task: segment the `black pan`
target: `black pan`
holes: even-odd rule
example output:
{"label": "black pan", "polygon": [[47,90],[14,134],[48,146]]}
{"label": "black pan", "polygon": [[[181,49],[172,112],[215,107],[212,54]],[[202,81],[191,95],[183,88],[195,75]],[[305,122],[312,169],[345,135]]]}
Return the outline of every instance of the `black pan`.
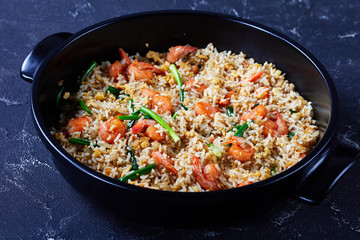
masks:
{"label": "black pan", "polygon": [[[235,202],[251,203],[263,199],[274,199],[278,196],[296,197],[313,204],[321,202],[334,184],[358,158],[358,151],[337,143],[338,99],[333,82],[325,69],[314,56],[298,44],[283,35],[256,23],[231,16],[201,12],[177,11],[165,11],[128,15],[99,23],[74,34],[68,33],[57,33],[42,40],[26,58],[21,69],[22,78],[32,83],[31,107],[36,127],[43,141],[55,157],[54,161],[58,169],[69,183],[88,196],[97,199],[101,198],[120,206],[128,206],[130,201],[135,206],[151,205],[180,209],[203,206],[225,205]],[[242,51],[259,62],[273,62],[277,68],[286,73],[286,77],[295,84],[296,88],[305,98],[313,103],[315,118],[321,132],[321,136],[315,148],[302,160],[289,169],[273,177],[244,187],[212,192],[190,193],[162,191],[138,187],[112,179],[89,168],[70,156],[57,142],[48,130],[52,127],[57,127],[60,112],[55,106],[58,89],[57,83],[63,79],[67,88],[77,89],[76,80],[88,66],[92,60],[101,61],[118,59],[117,50],[120,46],[131,55],[137,52],[144,55],[149,49],[145,46],[146,42],[152,50],[164,52],[171,46],[188,44],[199,47],[204,47],[211,42],[220,50]]]}

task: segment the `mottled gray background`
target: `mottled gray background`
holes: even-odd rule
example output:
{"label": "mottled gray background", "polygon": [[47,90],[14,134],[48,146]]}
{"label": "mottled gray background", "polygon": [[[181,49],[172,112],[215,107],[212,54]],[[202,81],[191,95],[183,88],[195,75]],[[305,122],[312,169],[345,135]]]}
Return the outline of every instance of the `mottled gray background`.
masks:
{"label": "mottled gray background", "polygon": [[127,14],[154,10],[173,9],[203,10],[224,13],[258,22],[285,34],[305,47],[321,61],[332,77],[338,90],[340,99],[340,140],[354,146],[360,141],[360,98],[360,13],[360,2],[356,0],[335,1],[331,0],[254,1],[249,0],[237,1],[233,0],[217,1],[204,0],[200,1],[146,1],[104,1],[12,0],[2,0],[0,6],[0,113],[0,149],[1,153],[0,170],[0,239],[207,239],[360,239],[360,166],[358,162],[335,187],[324,201],[319,206],[311,206],[294,199],[283,199],[277,202],[269,209],[248,218],[244,217],[222,224],[209,224],[197,227],[175,227],[168,228],[129,221],[119,213],[111,213],[101,210],[80,195],[63,179],[54,166],[51,155],[40,140],[32,122],[30,108],[30,97],[31,85],[20,78],[19,69],[28,52],[44,37],[57,32],[77,32],[83,28],[103,20]]}

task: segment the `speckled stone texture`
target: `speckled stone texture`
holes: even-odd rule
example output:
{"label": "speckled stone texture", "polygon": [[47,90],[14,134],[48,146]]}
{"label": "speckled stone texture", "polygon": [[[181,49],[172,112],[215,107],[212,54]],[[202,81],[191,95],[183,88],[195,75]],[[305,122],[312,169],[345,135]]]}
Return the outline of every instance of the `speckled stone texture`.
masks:
{"label": "speckled stone texture", "polygon": [[234,216],[232,220],[188,227],[166,227],[129,221],[121,214],[102,210],[77,193],[63,178],[56,169],[52,161],[52,156],[42,143],[33,125],[30,108],[30,98],[31,84],[22,80],[19,75],[19,69],[28,52],[43,38],[57,32],[77,32],[83,28],[106,19],[127,14],[154,10],[175,9],[202,10],[229,14],[254,21],[272,28],[288,36],[302,45],[321,61],[333,79],[340,97],[340,141],[357,147],[360,140],[360,69],[360,2],[356,0],[326,0],[238,1],[234,0],[216,1],[205,0],[197,1],[147,1],[85,1],[2,0],[0,8],[0,113],[0,149],[2,157],[0,163],[0,239],[243,239],[360,239],[360,163],[356,164],[338,183],[323,202],[317,206],[310,206],[296,199],[283,199],[253,214]]}

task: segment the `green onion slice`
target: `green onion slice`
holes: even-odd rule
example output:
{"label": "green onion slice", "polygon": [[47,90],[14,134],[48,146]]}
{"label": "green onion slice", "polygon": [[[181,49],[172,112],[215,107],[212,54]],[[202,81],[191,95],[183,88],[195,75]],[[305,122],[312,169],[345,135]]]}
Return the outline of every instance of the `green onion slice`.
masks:
{"label": "green onion slice", "polygon": [[97,67],[97,65],[96,61],[92,61],[89,67],[81,79],[81,81],[85,81],[84,80],[89,73],[93,70],[96,65]]}
{"label": "green onion slice", "polygon": [[166,129],[175,142],[175,143],[179,141],[180,139],[179,137],[167,123],[158,115],[154,112],[147,108],[142,106],[140,109],[141,112],[148,115],[153,119],[159,123],[164,129]]}
{"label": "green onion slice", "polygon": [[208,143],[207,145],[212,151],[216,156],[220,158],[222,155],[221,151],[213,144],[212,143]]}
{"label": "green onion slice", "polygon": [[60,105],[60,102],[64,91],[65,87],[63,86],[57,96],[56,100],[56,104],[59,108],[63,110],[64,108],[64,107]]}
{"label": "green onion slice", "polygon": [[295,132],[289,132],[288,135],[289,139],[292,139],[293,136],[294,138]]}
{"label": "green onion slice", "polygon": [[141,117],[138,115],[120,115],[122,116],[118,116],[116,117],[120,120],[137,120]]}
{"label": "green onion slice", "polygon": [[120,93],[120,89],[110,86],[109,85],[105,92],[109,92],[115,96],[117,99]]}
{"label": "green onion slice", "polygon": [[70,138],[69,141],[69,143],[81,145],[90,145],[90,141],[83,139],[74,138]]}
{"label": "green onion slice", "polygon": [[175,120],[178,114],[178,112],[175,112],[173,116],[172,116]]}
{"label": "green onion slice", "polygon": [[171,64],[169,67],[169,69],[172,73],[177,82],[177,83],[179,87],[180,98],[180,102],[183,102],[184,100],[184,90],[182,88],[183,83],[182,82],[180,75],[175,65],[176,64]]}
{"label": "green onion slice", "polygon": [[291,114],[293,114],[297,112],[295,111],[291,109],[289,110]]}
{"label": "green onion slice", "polygon": [[136,170],[133,172],[126,175],[125,176],[118,179],[119,180],[123,182],[128,182],[126,181],[134,179],[140,176],[151,172],[151,170],[156,168],[156,164],[154,163],[155,164],[151,164],[143,168]]}
{"label": "green onion slice", "polygon": [[135,111],[134,106],[133,102],[134,104],[134,100],[133,99],[129,99],[128,102],[129,103],[130,101],[130,107],[133,113]]}
{"label": "green onion slice", "polygon": [[276,166],[272,168],[271,170],[271,174],[273,177],[276,173],[276,169],[277,167]]}
{"label": "green onion slice", "polygon": [[126,145],[126,149],[128,152],[129,153],[130,153],[132,161],[131,159],[131,169],[129,170],[138,170],[138,166],[139,167],[137,163],[137,162],[133,149],[128,145]]}
{"label": "green onion slice", "polygon": [[233,107],[230,106],[226,108],[227,115],[230,117],[232,117],[233,111]]}
{"label": "green onion slice", "polygon": [[188,109],[185,105],[181,103],[180,105],[185,109],[183,110],[188,110]]}
{"label": "green onion slice", "polygon": [[235,135],[233,136],[242,137],[245,131],[247,130],[248,126],[247,122],[246,121],[243,125],[239,126],[235,126],[235,127],[237,130],[238,131],[234,134]]}
{"label": "green onion slice", "polygon": [[83,100],[80,100],[78,101],[82,109],[86,111],[90,116],[91,114],[91,112],[85,104]]}
{"label": "green onion slice", "polygon": [[137,120],[131,120],[133,121],[129,121],[127,124],[127,129],[129,129],[133,127],[135,125],[136,121]]}

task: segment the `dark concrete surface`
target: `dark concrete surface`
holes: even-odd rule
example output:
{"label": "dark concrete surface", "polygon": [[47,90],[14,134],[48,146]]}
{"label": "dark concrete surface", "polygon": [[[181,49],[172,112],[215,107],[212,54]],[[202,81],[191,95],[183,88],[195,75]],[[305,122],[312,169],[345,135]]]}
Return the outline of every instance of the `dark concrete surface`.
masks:
{"label": "dark concrete surface", "polygon": [[[272,28],[288,36],[302,45],[321,61],[335,82],[340,98],[340,141],[356,147],[360,141],[360,16],[360,2],[356,0],[335,1],[331,0],[252,1],[248,0],[239,1],[233,0],[217,1],[205,0],[181,1],[177,0],[169,1],[96,1],[14,0],[1,0],[0,12],[0,150],[1,154],[0,167],[0,239],[253,239],[360,239],[360,163],[355,164],[337,184],[322,203],[316,206],[310,206],[296,199],[282,199],[262,212],[257,211],[249,218],[242,216],[234,220],[189,227],[179,226],[166,227],[153,224],[149,215],[149,224],[130,221],[120,213],[105,211],[90,202],[74,190],[63,178],[56,169],[52,161],[52,156],[42,143],[34,127],[31,116],[30,103],[31,84],[22,80],[19,75],[19,69],[24,59],[34,46],[45,37],[57,32],[76,32],[85,27],[110,18],[127,14],[154,10],[175,9],[202,10],[228,14],[251,20]],[[173,213],[168,214],[176,214],[176,205]]]}

